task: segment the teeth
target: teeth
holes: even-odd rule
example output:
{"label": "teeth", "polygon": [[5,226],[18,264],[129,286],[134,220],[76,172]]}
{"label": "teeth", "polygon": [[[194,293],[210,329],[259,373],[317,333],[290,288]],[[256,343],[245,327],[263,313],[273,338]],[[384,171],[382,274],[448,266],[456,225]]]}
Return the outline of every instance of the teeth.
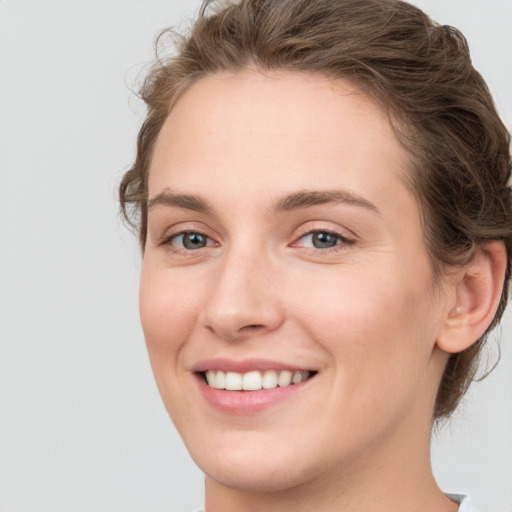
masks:
{"label": "teeth", "polygon": [[310,372],[304,371],[297,371],[293,372],[288,370],[280,371],[268,370],[264,372],[253,371],[243,374],[235,372],[229,372],[209,370],[206,373],[206,379],[209,386],[218,389],[224,389],[232,391],[255,391],[263,389],[272,389],[278,387],[284,387],[302,382],[311,376]]}
{"label": "teeth", "polygon": [[233,372],[226,372],[225,387],[225,389],[230,390],[240,390],[242,389],[243,381],[242,374],[237,373]]}
{"label": "teeth", "polygon": [[262,378],[261,374],[257,371],[253,371],[243,375],[242,382],[242,390],[260,390],[262,387]]}
{"label": "teeth", "polygon": [[217,371],[219,372],[216,372],[216,387],[219,389],[225,389],[226,385],[226,376],[225,372],[221,371]]}
{"label": "teeth", "polygon": [[269,370],[264,373],[262,380],[262,385],[263,389],[271,389],[277,387],[278,381],[278,377],[277,372],[276,372],[272,370]]}
{"label": "teeth", "polygon": [[217,373],[221,373],[210,370],[209,369],[206,373],[206,378],[207,382],[210,387],[216,388],[216,377]]}
{"label": "teeth", "polygon": [[278,386],[283,387],[290,385],[292,380],[292,372],[290,371],[282,371],[278,377]]}
{"label": "teeth", "polygon": [[226,376],[225,372],[221,371],[214,371],[210,370],[206,372],[206,379],[209,386],[214,388],[221,389],[226,389]]}
{"label": "teeth", "polygon": [[293,384],[297,384],[308,378],[309,374],[309,372],[295,372],[292,377],[292,382]]}

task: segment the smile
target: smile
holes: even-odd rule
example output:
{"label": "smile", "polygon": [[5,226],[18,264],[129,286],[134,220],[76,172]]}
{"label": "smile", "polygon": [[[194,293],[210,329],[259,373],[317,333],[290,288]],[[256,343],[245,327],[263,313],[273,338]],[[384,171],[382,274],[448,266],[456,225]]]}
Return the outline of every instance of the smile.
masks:
{"label": "smile", "polygon": [[206,402],[215,409],[223,413],[247,416],[257,415],[274,406],[290,400],[303,389],[308,388],[316,381],[319,373],[318,369],[277,360],[250,358],[239,360],[223,358],[213,358],[199,361],[193,365],[190,369],[195,378],[198,390]]}
{"label": "smile", "polygon": [[285,387],[301,383],[311,377],[314,372],[306,371],[275,370],[257,371],[251,371],[244,373],[240,373],[232,371],[213,370],[209,370],[203,373],[209,387],[216,389],[232,391],[256,391],[264,389],[273,389],[279,387]]}

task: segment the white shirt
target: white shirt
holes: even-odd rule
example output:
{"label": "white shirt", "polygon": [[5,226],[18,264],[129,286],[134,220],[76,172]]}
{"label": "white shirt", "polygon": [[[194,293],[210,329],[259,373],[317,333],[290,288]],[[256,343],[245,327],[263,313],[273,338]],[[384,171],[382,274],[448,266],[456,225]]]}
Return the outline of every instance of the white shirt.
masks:
{"label": "white shirt", "polygon": [[458,512],[478,512],[478,511],[474,506],[471,501],[471,497],[462,495],[454,494],[448,494],[447,496],[451,499],[455,501],[460,503],[459,507]]}

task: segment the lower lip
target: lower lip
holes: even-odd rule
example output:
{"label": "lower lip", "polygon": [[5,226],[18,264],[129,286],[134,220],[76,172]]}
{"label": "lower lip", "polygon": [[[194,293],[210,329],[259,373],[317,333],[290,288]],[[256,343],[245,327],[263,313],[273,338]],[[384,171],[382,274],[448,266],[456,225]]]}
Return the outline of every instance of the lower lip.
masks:
{"label": "lower lip", "polygon": [[212,406],[226,413],[242,415],[256,414],[272,406],[292,397],[307,385],[312,378],[310,378],[303,382],[283,387],[278,387],[271,389],[263,389],[255,391],[230,391],[222,389],[216,389],[208,386],[201,375],[197,375],[197,379],[200,391],[204,399]]}

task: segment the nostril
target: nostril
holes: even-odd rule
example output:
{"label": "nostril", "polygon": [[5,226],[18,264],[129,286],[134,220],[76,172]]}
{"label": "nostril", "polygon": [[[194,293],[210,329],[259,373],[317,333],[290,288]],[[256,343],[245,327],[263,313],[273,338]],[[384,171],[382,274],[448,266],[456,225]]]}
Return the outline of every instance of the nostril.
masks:
{"label": "nostril", "polygon": [[255,324],[251,324],[253,325],[249,325],[241,327],[238,332],[241,333],[249,333],[263,329],[264,329],[264,326],[263,325]]}

